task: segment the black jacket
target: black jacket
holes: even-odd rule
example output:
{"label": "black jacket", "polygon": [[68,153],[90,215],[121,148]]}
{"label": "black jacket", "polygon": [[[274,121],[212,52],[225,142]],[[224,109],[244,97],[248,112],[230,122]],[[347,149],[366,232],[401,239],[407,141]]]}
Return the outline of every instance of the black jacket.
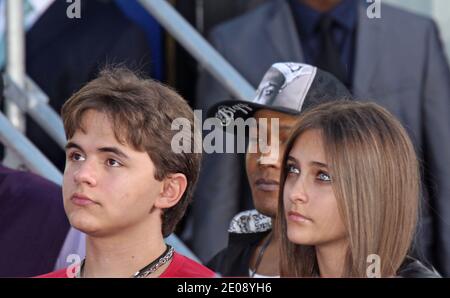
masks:
{"label": "black jacket", "polygon": [[207,266],[223,276],[228,277],[234,276],[243,277],[249,277],[249,264],[252,253],[258,244],[271,230],[271,219],[261,214],[255,210],[249,210],[237,214],[232,220],[228,231],[229,233],[229,239],[228,246],[212,258],[207,264]]}
{"label": "black jacket", "polygon": [[249,266],[252,253],[258,244],[270,231],[245,234],[229,233],[229,245],[212,258],[207,264],[208,267],[225,277],[249,277]]}

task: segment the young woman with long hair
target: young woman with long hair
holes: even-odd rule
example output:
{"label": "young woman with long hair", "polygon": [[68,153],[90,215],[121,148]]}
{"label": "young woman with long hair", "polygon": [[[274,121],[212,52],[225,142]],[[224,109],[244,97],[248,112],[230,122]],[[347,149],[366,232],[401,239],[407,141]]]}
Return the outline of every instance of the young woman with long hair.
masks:
{"label": "young woman with long hair", "polygon": [[387,110],[375,104],[351,101],[325,104],[305,112],[299,119],[287,144],[283,160],[284,168],[281,174],[278,225],[282,236],[281,261],[281,275],[293,277],[362,277],[375,276],[384,277],[405,276],[440,276],[408,256],[414,237],[419,213],[420,181],[418,161],[412,144],[404,128]]}

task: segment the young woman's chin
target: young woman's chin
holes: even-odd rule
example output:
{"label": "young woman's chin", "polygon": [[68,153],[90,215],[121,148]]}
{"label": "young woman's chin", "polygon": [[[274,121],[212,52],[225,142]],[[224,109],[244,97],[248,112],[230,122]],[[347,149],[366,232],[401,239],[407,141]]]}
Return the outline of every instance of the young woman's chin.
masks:
{"label": "young woman's chin", "polygon": [[312,237],[311,232],[307,231],[307,229],[303,229],[297,228],[293,229],[288,227],[287,232],[287,236],[290,242],[300,245],[315,245],[316,243],[315,239]]}

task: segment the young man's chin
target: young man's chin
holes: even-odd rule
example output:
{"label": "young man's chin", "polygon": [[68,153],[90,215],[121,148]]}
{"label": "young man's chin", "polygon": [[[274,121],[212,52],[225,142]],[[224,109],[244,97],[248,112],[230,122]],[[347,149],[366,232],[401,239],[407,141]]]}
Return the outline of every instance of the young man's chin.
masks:
{"label": "young man's chin", "polygon": [[100,229],[100,226],[97,222],[96,224],[94,219],[89,219],[88,216],[79,214],[73,214],[68,216],[69,221],[72,227],[88,235],[92,235],[93,236],[99,233]]}
{"label": "young man's chin", "polygon": [[276,217],[276,206],[269,206],[262,204],[257,204],[255,207],[258,212],[268,217],[271,217],[272,219]]}
{"label": "young man's chin", "polygon": [[259,195],[258,197],[253,196],[253,202],[256,210],[260,213],[264,215],[272,218],[276,217],[277,209],[277,199],[276,194],[270,194],[264,193],[263,195]]}

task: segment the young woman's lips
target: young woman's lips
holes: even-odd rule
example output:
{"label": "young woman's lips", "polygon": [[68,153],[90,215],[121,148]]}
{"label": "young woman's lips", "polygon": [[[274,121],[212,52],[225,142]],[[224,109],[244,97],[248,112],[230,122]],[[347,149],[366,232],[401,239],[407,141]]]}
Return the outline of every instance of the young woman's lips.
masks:
{"label": "young woman's lips", "polygon": [[308,218],[297,212],[291,211],[289,211],[288,214],[288,219],[294,222],[301,223],[311,222],[312,220],[309,218]]}
{"label": "young woman's lips", "polygon": [[93,204],[95,204],[95,202],[91,199],[88,197],[84,196],[80,194],[75,194],[71,197],[71,201],[76,205],[81,206],[85,206]]}
{"label": "young woman's lips", "polygon": [[278,191],[279,186],[279,182],[275,180],[261,178],[256,180],[255,185],[256,189],[261,191],[268,192]]}

